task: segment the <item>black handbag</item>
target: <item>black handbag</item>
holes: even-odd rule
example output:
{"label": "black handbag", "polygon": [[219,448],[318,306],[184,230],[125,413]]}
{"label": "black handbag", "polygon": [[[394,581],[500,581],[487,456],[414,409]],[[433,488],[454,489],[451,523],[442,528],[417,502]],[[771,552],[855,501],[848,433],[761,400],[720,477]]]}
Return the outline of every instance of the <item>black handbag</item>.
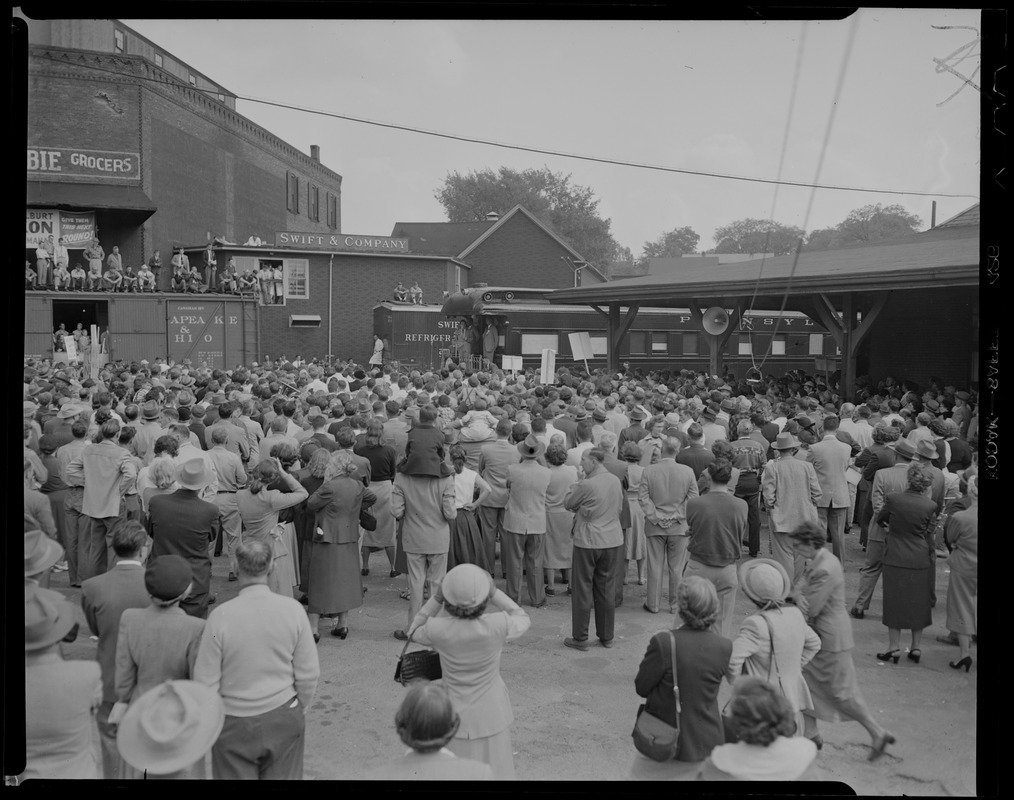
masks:
{"label": "black handbag", "polygon": [[670,642],[671,663],[673,679],[673,690],[676,708],[676,726],[671,725],[647,711],[644,703],[639,707],[632,735],[635,747],[642,754],[656,761],[665,762],[675,758],[679,748],[679,721],[681,710],[680,694],[677,680],[675,636],[672,632],[667,631]]}
{"label": "black handbag", "polygon": [[412,640],[410,635],[398,660],[394,680],[406,686],[413,681],[422,679],[432,681],[442,678],[442,668],[439,655],[436,650],[420,650],[407,653],[407,649]]}
{"label": "black handbag", "polygon": [[359,524],[364,530],[372,532],[376,530],[377,526],[377,522],[376,518],[369,509],[361,509],[359,517]]}

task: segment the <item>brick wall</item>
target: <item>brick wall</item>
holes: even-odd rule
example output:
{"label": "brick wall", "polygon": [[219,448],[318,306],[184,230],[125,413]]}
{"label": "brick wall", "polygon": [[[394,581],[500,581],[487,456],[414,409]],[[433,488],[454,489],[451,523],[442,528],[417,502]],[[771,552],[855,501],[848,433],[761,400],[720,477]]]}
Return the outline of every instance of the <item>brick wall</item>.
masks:
{"label": "brick wall", "polygon": [[974,328],[973,316],[978,306],[977,290],[972,288],[893,291],[886,306],[877,320],[857,359],[858,374],[867,372],[875,382],[889,375],[897,380],[912,379],[922,387],[928,386],[930,376],[936,376],[944,385],[949,383],[967,388],[971,374],[972,352],[977,349],[977,333]]}
{"label": "brick wall", "polygon": [[536,288],[570,288],[574,286],[573,269],[560,258],[566,256],[573,258],[572,254],[524,214],[517,213],[464,259],[473,267],[469,279],[472,285],[481,281],[493,286],[531,287]]}
{"label": "brick wall", "polygon": [[[353,358],[365,363],[373,351],[373,306],[382,300],[392,299],[394,287],[400,280],[408,289],[416,279],[423,291],[423,301],[428,304],[441,303],[447,277],[447,262],[443,260],[413,258],[409,256],[374,257],[357,254],[341,254],[334,257],[333,295],[334,315],[332,324],[333,354],[340,358]],[[260,328],[261,356],[270,355],[273,359],[282,354],[291,358],[298,354],[305,358],[322,357],[327,354],[329,276],[328,272],[329,256],[325,254],[289,253],[274,249],[272,257],[308,258],[310,274],[309,300],[287,299],[284,307],[261,306],[260,311]],[[293,314],[320,314],[320,328],[289,328],[289,316]]]}

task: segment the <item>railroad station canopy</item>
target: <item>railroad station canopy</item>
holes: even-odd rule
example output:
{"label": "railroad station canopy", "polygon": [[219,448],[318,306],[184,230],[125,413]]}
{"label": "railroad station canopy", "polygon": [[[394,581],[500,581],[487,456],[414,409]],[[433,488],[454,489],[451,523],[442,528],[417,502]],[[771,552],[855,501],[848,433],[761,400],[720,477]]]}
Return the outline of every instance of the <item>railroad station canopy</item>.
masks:
{"label": "railroad station canopy", "polygon": [[43,181],[28,181],[27,186],[27,206],[32,207],[52,207],[68,210],[115,210],[139,216],[141,221],[145,220],[157,211],[156,206],[139,186],[117,186],[105,184],[70,183]]}
{"label": "railroad station canopy", "polygon": [[979,286],[979,225],[959,225],[951,227],[943,226],[921,233],[868,245],[824,251],[802,252],[794,266],[795,256],[781,256],[721,265],[710,262],[696,263],[694,258],[666,259],[655,274],[554,291],[546,295],[551,303],[596,305],[646,303],[658,307],[684,307],[693,300],[702,308],[717,306],[728,308],[744,303],[756,309],[778,310],[783,307],[818,319],[819,295],[852,294],[860,304],[871,302],[876,295],[886,291],[922,288],[942,289]]}

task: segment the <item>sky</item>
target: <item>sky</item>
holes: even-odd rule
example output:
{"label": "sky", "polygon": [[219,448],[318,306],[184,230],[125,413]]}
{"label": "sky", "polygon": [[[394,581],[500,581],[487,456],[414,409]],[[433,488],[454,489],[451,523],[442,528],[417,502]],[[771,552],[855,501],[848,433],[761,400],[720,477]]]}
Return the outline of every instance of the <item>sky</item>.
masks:
{"label": "sky", "polygon": [[[617,242],[639,256],[644,243],[685,225],[700,234],[699,249],[713,248],[715,228],[743,218],[771,219],[809,231],[838,224],[854,209],[873,203],[901,204],[929,227],[932,200],[936,198],[938,223],[976,203],[979,192],[979,93],[935,60],[940,59],[967,78],[978,65],[979,11],[968,9],[865,9],[841,22],[672,21],[204,20],[122,20],[130,27],[236,95],[500,143],[685,170],[871,189],[965,195],[969,197],[935,197],[781,186],[607,164],[438,138],[238,100],[236,110],[305,153],[319,144],[322,163],[343,176],[342,232],[388,236],[396,223],[446,221],[435,195],[447,174],[507,166],[516,169],[547,167],[592,190]],[[969,26],[944,31],[932,26]]]}

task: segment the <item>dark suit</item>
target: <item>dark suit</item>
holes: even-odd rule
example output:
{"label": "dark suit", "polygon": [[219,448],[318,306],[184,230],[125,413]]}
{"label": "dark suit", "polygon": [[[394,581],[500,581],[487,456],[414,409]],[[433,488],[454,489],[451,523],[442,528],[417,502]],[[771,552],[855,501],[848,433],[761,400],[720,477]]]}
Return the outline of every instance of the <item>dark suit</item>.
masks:
{"label": "dark suit", "polygon": [[688,447],[681,450],[676,456],[675,462],[688,466],[694,471],[695,479],[699,479],[704,470],[716,459],[711,450],[698,443],[691,442]]}
{"label": "dark suit", "polygon": [[180,607],[189,614],[203,619],[207,617],[212,564],[207,547],[215,534],[214,525],[220,515],[217,505],[199,499],[193,490],[180,489],[171,494],[153,496],[149,502],[149,517],[153,544],[151,554],[153,558],[168,554],[176,554],[186,559],[192,565],[194,586],[191,594],[181,602]]}
{"label": "dark suit", "polygon": [[307,501],[307,509],[316,514],[315,524],[323,530],[324,536],[315,540],[332,544],[357,543],[359,538],[359,510],[371,507],[376,501],[376,495],[355,478],[336,478],[322,484]]}
{"label": "dark suit", "polygon": [[444,477],[450,474],[449,466],[445,463],[445,437],[443,432],[430,423],[419,423],[408,432],[404,461],[399,470],[407,474],[419,476]]}
{"label": "dark suit", "polygon": [[117,563],[109,571],[83,581],[81,603],[90,631],[99,638],[96,659],[101,669],[103,701],[95,717],[100,736],[104,778],[108,779],[120,778],[121,761],[116,743],[116,728],[108,724],[108,717],[116,700],[115,683],[116,648],[121,614],[127,609],[148,607],[150,600],[144,581],[145,569],[138,563]]}

